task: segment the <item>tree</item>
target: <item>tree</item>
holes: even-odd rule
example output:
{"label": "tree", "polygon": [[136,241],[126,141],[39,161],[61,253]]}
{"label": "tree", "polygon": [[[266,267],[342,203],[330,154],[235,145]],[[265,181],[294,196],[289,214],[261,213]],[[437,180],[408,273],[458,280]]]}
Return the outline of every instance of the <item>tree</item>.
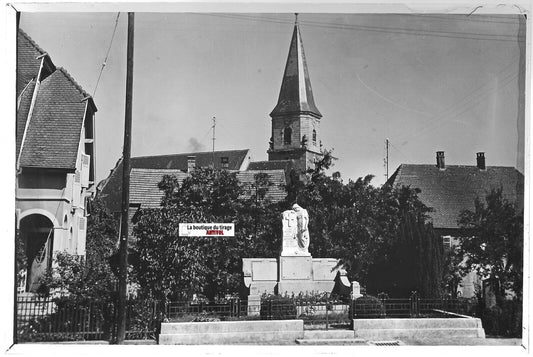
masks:
{"label": "tree", "polygon": [[358,281],[375,293],[385,290],[396,296],[408,296],[413,289],[427,297],[441,296],[443,254],[440,240],[427,220],[429,209],[422,204],[418,198],[418,191],[408,187],[393,190],[390,186],[376,187],[371,185],[371,175],[344,184],[340,173],[336,172],[330,177],[324,172],[333,165],[332,151],[324,151],[321,159],[316,162],[315,168],[308,171],[308,180],[293,183],[289,188],[286,205],[290,206],[295,201],[308,210],[311,220],[309,226],[311,239],[310,250],[315,257],[338,257],[347,272],[350,279]]}
{"label": "tree", "polygon": [[113,296],[115,277],[108,261],[116,250],[118,235],[118,225],[101,200],[97,198],[91,202],[91,212],[87,220],[86,254],[85,258],[60,251],[54,258],[53,268],[45,274],[42,280],[42,287],[40,291],[47,293],[54,291],[73,297],[80,298],[107,299]]}
{"label": "tree", "polygon": [[463,211],[460,216],[459,223],[462,229],[460,241],[460,254],[464,261],[465,267],[469,270],[474,270],[483,277],[489,280],[496,296],[498,305],[505,299],[506,290],[512,290],[520,300],[522,293],[523,263],[523,221],[522,212],[517,212],[516,206],[505,199],[501,188],[491,191],[485,198],[485,203],[479,199],[475,199],[475,211]]}
{"label": "tree", "polygon": [[[134,234],[138,237],[137,250],[139,261],[134,268],[134,275],[140,286],[142,295],[163,299],[189,299],[195,294],[203,294],[210,298],[223,297],[228,294],[238,294],[242,286],[241,257],[270,256],[276,245],[276,234],[280,240],[281,229],[272,229],[278,210],[270,207],[274,205],[265,198],[263,187],[268,187],[269,183],[265,176],[257,176],[253,187],[255,191],[248,199],[244,194],[242,186],[235,174],[224,170],[215,170],[211,168],[198,168],[179,185],[176,176],[165,176],[158,186],[164,193],[160,208],[156,209],[141,210],[138,221],[134,229]],[[216,223],[235,223],[235,237],[179,237],[179,223]]]}

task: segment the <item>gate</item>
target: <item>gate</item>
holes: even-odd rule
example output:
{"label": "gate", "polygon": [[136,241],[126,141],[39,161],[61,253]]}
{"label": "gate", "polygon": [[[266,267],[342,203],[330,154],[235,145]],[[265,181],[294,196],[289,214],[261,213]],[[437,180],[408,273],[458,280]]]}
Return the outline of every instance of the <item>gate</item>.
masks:
{"label": "gate", "polygon": [[304,329],[309,330],[349,329],[350,329],[352,320],[350,316],[351,315],[350,302],[346,302],[333,300],[329,300],[318,302],[311,302],[303,300],[296,300],[297,318],[302,319],[304,323]]}

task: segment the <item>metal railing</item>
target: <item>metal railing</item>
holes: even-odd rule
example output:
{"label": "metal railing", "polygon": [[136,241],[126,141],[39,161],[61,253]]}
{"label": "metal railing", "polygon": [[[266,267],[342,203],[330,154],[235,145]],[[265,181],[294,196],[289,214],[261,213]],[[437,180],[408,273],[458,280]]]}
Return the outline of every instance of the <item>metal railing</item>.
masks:
{"label": "metal railing", "polygon": [[[19,297],[16,304],[17,314],[17,342],[62,341],[101,340],[113,341],[116,335],[116,302],[81,299],[74,299],[43,297]],[[138,300],[129,300],[126,309],[126,339],[154,339],[161,319],[159,311],[159,305],[156,301]]]}
{"label": "metal railing", "polygon": [[[182,301],[160,302],[153,300],[129,300],[126,309],[126,339],[157,339],[162,321],[173,322],[195,322],[214,321],[303,319],[305,329],[349,328],[353,319],[362,318],[400,318],[451,317],[450,313],[467,315],[474,305],[465,300],[451,299],[422,299],[414,292],[410,298],[400,299],[390,298],[385,294],[380,294],[376,297],[365,296],[356,300],[341,301],[330,298],[315,300],[302,298],[270,297],[255,301],[242,300],[237,298],[218,301]],[[18,297],[17,302],[17,332],[18,342],[39,341],[114,340],[116,336],[116,303],[112,301],[61,299],[38,297]]]}
{"label": "metal railing", "polygon": [[458,315],[469,315],[475,304],[465,299],[439,298],[430,299],[420,298],[416,292],[413,292],[409,298],[389,298],[387,294],[382,293],[375,297],[366,297],[351,302],[351,311],[353,311],[353,318],[414,318],[437,317],[452,317]]}

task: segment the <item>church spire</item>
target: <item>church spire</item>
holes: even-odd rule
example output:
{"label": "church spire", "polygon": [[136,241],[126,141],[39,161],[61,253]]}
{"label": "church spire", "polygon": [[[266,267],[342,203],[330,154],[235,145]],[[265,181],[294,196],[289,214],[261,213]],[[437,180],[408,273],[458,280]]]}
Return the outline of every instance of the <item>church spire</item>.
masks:
{"label": "church spire", "polygon": [[289,114],[309,114],[320,119],[322,115],[315,105],[302,42],[298,22],[298,14],[295,14],[295,22],[294,29],[279,96],[278,103],[270,115],[273,117]]}

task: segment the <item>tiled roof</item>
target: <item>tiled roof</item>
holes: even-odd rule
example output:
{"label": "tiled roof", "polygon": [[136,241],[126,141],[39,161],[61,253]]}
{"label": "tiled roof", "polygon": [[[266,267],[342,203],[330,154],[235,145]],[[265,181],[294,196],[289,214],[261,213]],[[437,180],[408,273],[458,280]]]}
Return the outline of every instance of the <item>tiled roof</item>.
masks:
{"label": "tiled roof", "polygon": [[461,212],[465,210],[474,210],[474,201],[478,196],[481,200],[493,189],[502,188],[505,199],[516,204],[518,208],[523,209],[524,199],[524,175],[512,167],[487,166],[486,170],[480,170],[475,166],[464,166],[448,165],[444,170],[440,170],[434,165],[420,165],[402,164],[387,182],[395,187],[410,186],[421,190],[419,198],[425,205],[434,209],[430,214],[435,228],[448,229],[458,229],[458,219]]}
{"label": "tiled roof", "polygon": [[158,187],[159,182],[161,181],[164,175],[173,175],[177,177],[179,184],[188,176],[188,174],[176,169],[148,169],[132,168],[130,176],[130,205],[140,205],[144,208],[155,208],[159,207],[163,196],[163,192]]}
{"label": "tiled roof", "polygon": [[19,95],[25,86],[33,79],[37,77],[41,63],[41,59],[36,58],[46,53],[40,48],[25,32],[19,29],[18,33],[17,44],[17,95]]}
{"label": "tiled roof", "polygon": [[255,183],[255,175],[260,174],[267,174],[270,183],[264,199],[269,199],[274,202],[278,202],[284,199],[287,194],[285,188],[286,182],[284,170],[247,170],[238,172],[237,173],[237,177],[244,186],[244,196],[248,198],[252,194],[254,194],[255,190],[253,186]]}
{"label": "tiled roof", "polygon": [[[139,205],[144,208],[155,208],[159,207],[163,196],[163,192],[159,190],[158,185],[164,175],[175,175],[178,179],[179,184],[190,175],[179,170],[171,169],[144,169],[134,168],[131,170],[130,183],[130,205]],[[260,171],[253,171],[244,171],[236,172],[236,176],[244,187],[244,197],[249,197],[255,191],[252,186],[255,181],[255,175],[259,173],[266,173],[271,183],[265,197],[277,202],[285,198],[286,194],[284,189],[285,183],[284,170]]]}
{"label": "tiled roof", "polygon": [[323,116],[315,105],[313,93],[310,80],[302,41],[298,25],[295,24],[281,87],[277,105],[269,115],[274,116],[289,114],[309,113],[319,118]]}
{"label": "tiled roof", "polygon": [[35,81],[31,81],[24,91],[20,97],[20,103],[17,111],[16,124],[16,153],[18,157],[19,153],[26,125],[34,89],[35,89]]}
{"label": "tiled roof", "polygon": [[[197,152],[195,153],[189,153],[165,155],[137,157],[131,158],[131,169],[172,169],[183,172],[187,172],[187,158],[190,156],[195,156],[196,167],[209,167],[213,161],[213,152]],[[122,186],[122,160],[119,160],[116,167],[112,170],[108,178],[102,183],[98,185],[101,189],[99,195],[105,202],[108,208],[114,212],[120,211]],[[244,148],[244,150],[214,151],[214,158],[215,168],[221,168],[221,157],[228,157],[228,170],[239,170],[248,156],[249,150]]]}
{"label": "tiled roof", "polygon": [[273,161],[258,161],[250,162],[248,166],[248,170],[280,170],[278,169],[286,170],[292,168],[294,164],[294,160],[275,160]]}
{"label": "tiled roof", "polygon": [[59,68],[41,82],[23,146],[20,162],[20,167],[60,168],[67,169],[74,169],[80,140],[81,129],[87,104],[83,99],[88,95],[81,88],[68,74],[64,69]]}

